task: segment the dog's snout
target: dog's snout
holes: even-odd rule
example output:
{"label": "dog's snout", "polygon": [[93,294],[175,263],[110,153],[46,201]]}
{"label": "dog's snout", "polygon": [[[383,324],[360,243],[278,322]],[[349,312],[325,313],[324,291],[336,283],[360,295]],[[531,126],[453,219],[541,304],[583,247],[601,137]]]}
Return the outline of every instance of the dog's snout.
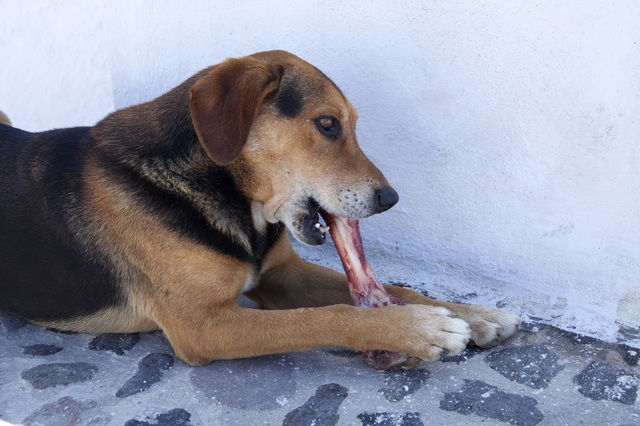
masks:
{"label": "dog's snout", "polygon": [[384,187],[376,190],[375,195],[375,205],[376,213],[380,213],[385,211],[391,208],[397,203],[399,199],[399,195],[393,188],[389,186]]}

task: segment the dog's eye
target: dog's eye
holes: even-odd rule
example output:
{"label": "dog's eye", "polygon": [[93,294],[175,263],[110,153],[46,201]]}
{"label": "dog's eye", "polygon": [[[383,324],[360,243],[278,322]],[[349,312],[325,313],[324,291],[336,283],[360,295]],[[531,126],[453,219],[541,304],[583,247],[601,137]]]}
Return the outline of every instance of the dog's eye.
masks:
{"label": "dog's eye", "polygon": [[340,126],[336,119],[332,117],[321,117],[316,120],[316,124],[320,132],[326,136],[333,138],[338,138],[340,131]]}
{"label": "dog's eye", "polygon": [[319,118],[318,123],[322,128],[325,131],[329,131],[333,130],[334,126],[334,122],[332,118]]}

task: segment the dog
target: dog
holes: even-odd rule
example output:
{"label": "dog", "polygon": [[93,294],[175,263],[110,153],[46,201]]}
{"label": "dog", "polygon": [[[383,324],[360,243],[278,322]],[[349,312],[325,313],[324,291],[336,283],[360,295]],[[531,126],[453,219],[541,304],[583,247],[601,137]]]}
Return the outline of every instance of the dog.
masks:
{"label": "dog", "polygon": [[[305,245],[320,245],[325,240],[318,214],[320,208],[339,217],[364,218],[390,209],[398,200],[398,194],[362,151],[356,137],[357,112],[339,88],[317,68],[285,51],[269,51],[223,62],[201,71],[156,100],[115,111],[94,126],[31,133],[0,124],[0,309],[46,327],[91,334],[145,332],[161,328],[180,360],[192,365],[204,365],[212,361],[337,346],[360,350],[386,350],[412,354],[429,361],[462,351],[470,340],[483,347],[498,344],[516,333],[520,319],[514,314],[488,307],[439,302],[403,287],[385,286],[407,305],[367,309],[353,306],[344,274],[301,260],[294,251],[287,231]],[[235,300],[243,293],[263,310],[240,307]]]}

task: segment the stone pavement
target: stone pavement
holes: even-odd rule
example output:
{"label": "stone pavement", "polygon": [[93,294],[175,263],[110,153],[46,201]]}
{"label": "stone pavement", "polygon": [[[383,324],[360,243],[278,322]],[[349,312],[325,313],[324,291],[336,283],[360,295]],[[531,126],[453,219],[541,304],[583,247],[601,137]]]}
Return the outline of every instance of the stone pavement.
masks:
{"label": "stone pavement", "polygon": [[604,342],[531,321],[524,323],[518,336],[503,346],[489,350],[470,348],[462,354],[407,372],[378,372],[366,367],[358,352],[336,348],[213,363],[205,367],[191,368],[175,358],[162,333],[96,336],[55,332],[37,327],[6,314],[0,314],[0,422],[33,425],[353,425],[429,425],[502,424],[525,425],[640,425],[640,403],[637,397],[640,374],[638,363],[640,351],[628,346]]}
{"label": "stone pavement", "polygon": [[[526,307],[513,290],[506,296],[492,284],[478,281],[467,276],[455,279],[457,286],[469,281],[473,294],[457,294],[440,291],[438,282],[450,287],[450,276],[441,272],[408,281],[421,291],[429,282],[429,292],[451,301],[477,302],[487,294],[495,294],[495,298],[483,301],[521,314],[524,320],[520,333],[505,345],[487,350],[470,347],[463,354],[432,363],[411,371],[378,372],[366,366],[359,353],[341,348],[329,348],[249,359],[215,362],[205,367],[190,367],[178,360],[161,332],[138,334],[98,336],[58,332],[34,326],[7,314],[0,313],[0,424],[55,425],[402,425],[630,425],[640,425],[640,402],[638,398],[640,350],[624,343],[611,343],[561,330],[527,312],[544,311],[538,303]],[[387,270],[391,277],[403,274],[390,266]]]}

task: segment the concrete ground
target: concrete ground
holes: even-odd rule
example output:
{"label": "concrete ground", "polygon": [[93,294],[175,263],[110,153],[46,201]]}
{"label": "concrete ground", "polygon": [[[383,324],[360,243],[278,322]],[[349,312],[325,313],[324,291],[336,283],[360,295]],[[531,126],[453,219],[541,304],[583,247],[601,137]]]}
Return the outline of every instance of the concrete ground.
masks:
{"label": "concrete ground", "polygon": [[[403,270],[404,265],[389,265],[379,277],[389,283],[389,275],[405,277],[403,284],[448,300],[497,305],[522,315],[524,321],[518,336],[504,345],[487,351],[470,347],[462,354],[407,372],[377,372],[366,366],[357,352],[340,348],[329,348],[249,359],[215,362],[205,367],[193,368],[176,359],[163,333],[95,336],[55,332],[37,327],[9,315],[0,313],[0,424],[55,425],[473,425],[477,424],[548,425],[640,425],[640,403],[637,396],[640,379],[640,350],[624,342],[612,343],[555,328],[545,318],[528,314],[537,310],[545,314],[556,305],[535,304],[530,297],[527,307],[521,293],[501,287],[491,280],[451,273],[451,268],[426,268],[427,272]],[[328,249],[313,252],[303,250],[303,256],[318,262]],[[382,261],[375,256],[374,267]],[[465,283],[448,289],[447,285]]]}

